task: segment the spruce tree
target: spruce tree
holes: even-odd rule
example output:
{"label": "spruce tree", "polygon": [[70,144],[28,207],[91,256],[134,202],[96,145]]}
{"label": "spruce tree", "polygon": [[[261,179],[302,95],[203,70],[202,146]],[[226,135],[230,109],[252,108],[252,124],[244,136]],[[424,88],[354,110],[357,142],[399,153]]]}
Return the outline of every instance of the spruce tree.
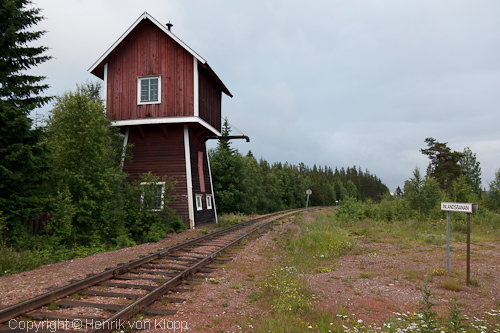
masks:
{"label": "spruce tree", "polygon": [[41,37],[46,31],[28,31],[44,18],[40,14],[41,10],[34,8],[25,8],[33,3],[29,0],[0,0],[0,99],[15,107],[20,113],[26,116],[34,109],[42,106],[50,101],[51,97],[39,95],[48,88],[48,84],[40,84],[46,77],[29,75],[26,71],[49,60],[51,56],[43,55],[48,48],[44,46],[32,46],[31,44]]}
{"label": "spruce tree", "polygon": [[471,151],[469,147],[466,147],[461,155],[459,162],[463,175],[467,178],[467,183],[471,186],[474,193],[481,194],[481,170],[480,163],[481,162],[477,161],[476,154]]}
{"label": "spruce tree", "polygon": [[[230,141],[221,138],[216,148],[209,151],[211,168],[214,187],[215,202],[217,203],[217,213],[236,213],[234,212],[248,213],[251,207],[246,200],[247,182],[246,176],[243,171],[244,169],[244,160],[237,150],[231,147]],[[231,128],[226,117],[222,131],[222,136],[230,136]]]}
{"label": "spruce tree", "polygon": [[43,177],[47,163],[47,150],[40,144],[43,133],[42,129],[32,129],[32,121],[29,117],[31,111],[47,103],[51,98],[39,95],[48,88],[48,84],[41,84],[45,77],[29,75],[28,70],[50,59],[44,53],[48,47],[40,46],[33,46],[33,43],[43,35],[45,31],[29,31],[33,26],[43,19],[40,13],[40,9],[28,8],[32,3],[28,0],[0,0],[0,210],[7,219],[6,231],[7,235],[14,235],[19,233],[20,223],[23,219],[41,210],[40,197],[37,193],[37,189],[43,181]]}

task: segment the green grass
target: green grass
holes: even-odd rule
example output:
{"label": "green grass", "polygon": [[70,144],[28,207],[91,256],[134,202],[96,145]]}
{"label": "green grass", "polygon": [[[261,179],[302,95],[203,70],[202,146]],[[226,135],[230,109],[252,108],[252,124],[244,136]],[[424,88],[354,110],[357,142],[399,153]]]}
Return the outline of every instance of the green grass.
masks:
{"label": "green grass", "polygon": [[[6,246],[0,242],[0,276],[13,274],[33,269],[39,266],[82,257],[113,250],[121,247],[117,246],[110,246],[97,244],[88,246],[74,246],[70,248],[60,245],[55,249],[48,241],[43,242],[38,240],[39,244],[31,246],[31,249],[25,249],[17,250]],[[241,222],[252,217],[246,216],[241,214],[226,214],[218,217],[219,223],[218,227],[221,228],[233,225]],[[212,228],[208,227],[200,231],[201,234],[207,234],[211,232]]]}
{"label": "green grass", "polygon": [[310,298],[310,294],[305,286],[304,280],[300,278],[297,271],[294,267],[287,266],[285,267],[276,268],[267,274],[261,287],[272,300],[271,308],[276,312],[299,312],[309,310],[311,301]]}
{"label": "green grass", "polygon": [[288,234],[282,241],[282,245],[287,252],[294,266],[301,271],[308,272],[314,272],[321,263],[325,261],[333,260],[338,257],[358,250],[357,244],[354,238],[350,236],[349,232],[343,229],[337,224],[332,222],[326,215],[318,214],[313,222],[306,223],[301,223],[300,228]]}
{"label": "green grass", "polygon": [[95,254],[105,252],[114,249],[101,246],[79,246],[72,248],[66,248],[61,245],[58,249],[40,250],[24,250],[16,251],[13,249],[0,244],[0,276],[8,275],[33,269],[40,266]]}
{"label": "green grass", "polygon": [[[284,332],[291,333],[314,332],[344,332],[341,320],[333,314],[322,312],[315,312],[311,311],[311,312],[299,316],[295,314],[286,312],[260,317],[258,324],[253,324],[254,328],[252,331],[265,333],[270,332]],[[247,324],[246,328],[249,328]]]}
{"label": "green grass", "polygon": [[459,277],[446,276],[441,284],[443,288],[451,291],[458,292],[462,290],[464,286],[465,282],[464,279],[460,279]]}
{"label": "green grass", "polygon": [[242,214],[224,214],[222,215],[218,215],[218,224],[219,228],[225,228],[242,222],[251,218]]}
{"label": "green grass", "polygon": [[[259,291],[250,295],[248,300],[265,309],[265,314],[257,319],[239,322],[243,331],[268,332],[395,332],[400,331],[410,332],[425,331],[426,320],[417,319],[421,316],[433,317],[434,307],[429,300],[436,302],[432,295],[422,292],[423,298],[420,310],[413,313],[394,314],[383,326],[376,329],[371,323],[365,323],[354,316],[347,306],[336,313],[325,311],[314,311],[312,292],[306,288],[304,274],[323,274],[333,270],[336,261],[340,256],[352,254],[363,254],[363,248],[357,244],[361,237],[365,241],[396,244],[395,257],[401,252],[418,251],[426,253],[439,250],[446,242],[446,221],[432,221],[428,222],[415,220],[397,221],[375,221],[367,219],[355,220],[337,220],[335,214],[327,211],[316,214],[314,220],[306,223],[298,218],[296,226],[285,233],[277,234],[274,240],[278,248],[271,251],[261,250],[260,252],[278,265],[269,271],[266,276],[255,276],[255,283],[259,284]],[[401,269],[391,266],[387,268],[400,272],[400,278],[418,284],[431,279],[439,279],[440,288],[451,290],[460,290],[466,282],[454,275],[447,275],[441,266],[432,271],[415,269],[410,266]],[[456,306],[447,313],[440,314],[435,325],[447,332],[452,317],[456,320],[460,319],[462,309]],[[492,309],[488,313],[492,314],[488,322],[469,323],[468,332],[481,332],[473,325],[484,325],[493,329],[500,311]],[[488,237],[480,237],[476,239],[493,239],[492,234],[500,237],[500,231],[491,229],[489,225],[484,226],[474,225],[473,234],[488,231]],[[452,242],[465,242],[465,236],[460,228],[455,228],[451,233]],[[363,272],[358,277],[362,279],[371,279],[378,275],[372,272]],[[414,261],[422,260],[417,252]]]}
{"label": "green grass", "polygon": [[[282,249],[278,267],[274,267],[261,279],[256,279],[259,283],[259,291],[250,295],[249,299],[270,310],[268,315],[260,317],[257,322],[242,323],[244,329],[254,325],[253,330],[257,332],[303,332],[307,331],[316,332],[343,332],[341,320],[332,313],[314,311],[312,305],[314,300],[312,294],[307,288],[303,274],[308,273],[319,274],[331,272],[336,258],[358,250],[357,242],[339,224],[333,223],[325,214],[318,214],[314,220],[306,224],[299,222],[299,228],[295,228],[295,231],[284,233],[275,239],[277,243]],[[272,258],[277,254],[270,250],[266,255]]]}

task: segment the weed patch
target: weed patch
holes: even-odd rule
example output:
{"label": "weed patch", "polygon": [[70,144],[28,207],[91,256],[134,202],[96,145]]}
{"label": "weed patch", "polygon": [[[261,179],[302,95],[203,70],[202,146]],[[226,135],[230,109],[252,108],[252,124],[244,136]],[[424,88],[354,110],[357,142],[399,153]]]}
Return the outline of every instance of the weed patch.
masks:
{"label": "weed patch", "polygon": [[442,287],[445,289],[456,292],[461,291],[463,288],[463,282],[461,282],[458,278],[449,276],[447,276],[442,283]]}
{"label": "weed patch", "polygon": [[328,273],[332,271],[332,269],[324,267],[317,267],[315,271],[317,272],[315,273]]}
{"label": "weed patch", "polygon": [[282,267],[273,269],[266,277],[263,283],[263,288],[273,299],[272,310],[279,312],[287,311],[298,312],[303,311],[309,308],[310,304],[310,297],[303,286],[302,280],[298,277],[297,270],[293,267]]}
{"label": "weed patch", "polygon": [[441,276],[445,275],[446,271],[445,268],[440,268],[442,269],[433,270],[431,273],[432,276]]}
{"label": "weed patch", "polygon": [[220,228],[224,228],[240,223],[249,218],[249,217],[242,214],[224,214],[218,216],[218,224]]}
{"label": "weed patch", "polygon": [[316,271],[321,262],[325,260],[331,260],[343,255],[350,253],[358,249],[357,243],[347,232],[332,221],[321,215],[317,215],[314,221],[301,225],[288,234],[282,242],[283,246],[291,257],[290,259],[298,270],[308,272]]}

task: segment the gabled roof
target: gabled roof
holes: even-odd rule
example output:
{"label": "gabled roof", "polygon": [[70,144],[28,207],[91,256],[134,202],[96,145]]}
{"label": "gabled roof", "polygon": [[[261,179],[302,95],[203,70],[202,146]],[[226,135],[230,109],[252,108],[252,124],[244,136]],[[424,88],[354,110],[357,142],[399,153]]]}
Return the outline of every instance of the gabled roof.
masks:
{"label": "gabled roof", "polygon": [[206,68],[220,86],[222,91],[229,96],[232,97],[232,95],[224,84],[215,73],[204,59],[170,31],[165,25],[163,25],[146,12],[144,12],[114,44],[90,67],[88,71],[103,80],[103,69],[106,59],[120,44],[143,20],[149,20],[161,30],[181,46],[194,57],[195,57],[202,66]]}

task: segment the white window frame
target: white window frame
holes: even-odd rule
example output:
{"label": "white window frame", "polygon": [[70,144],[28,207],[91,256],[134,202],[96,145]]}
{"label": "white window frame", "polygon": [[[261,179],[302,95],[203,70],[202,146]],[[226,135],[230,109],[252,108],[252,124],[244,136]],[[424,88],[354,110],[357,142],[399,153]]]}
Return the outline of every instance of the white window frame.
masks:
{"label": "white window frame", "polygon": [[[161,211],[164,209],[165,191],[165,182],[141,182],[140,185],[143,186],[157,185],[161,186],[160,203],[160,204],[159,208],[150,208],[147,210],[152,211]],[[145,190],[141,191],[141,205],[145,206],[144,205],[144,191]]]}
{"label": "white window frame", "polygon": [[[137,82],[137,101],[138,105],[154,104],[158,104],[161,103],[161,86],[162,88],[161,81],[161,76],[149,76],[145,77],[138,77]],[[142,82],[147,80],[151,80],[152,79],[158,79],[158,99],[156,100],[151,100],[143,101],[141,100],[142,94]]]}
{"label": "white window frame", "polygon": [[212,202],[212,195],[207,194],[206,197],[206,205],[208,210],[209,210],[213,209]]}
{"label": "white window frame", "polygon": [[197,211],[203,210],[203,198],[202,194],[196,194],[195,197],[195,199]]}

